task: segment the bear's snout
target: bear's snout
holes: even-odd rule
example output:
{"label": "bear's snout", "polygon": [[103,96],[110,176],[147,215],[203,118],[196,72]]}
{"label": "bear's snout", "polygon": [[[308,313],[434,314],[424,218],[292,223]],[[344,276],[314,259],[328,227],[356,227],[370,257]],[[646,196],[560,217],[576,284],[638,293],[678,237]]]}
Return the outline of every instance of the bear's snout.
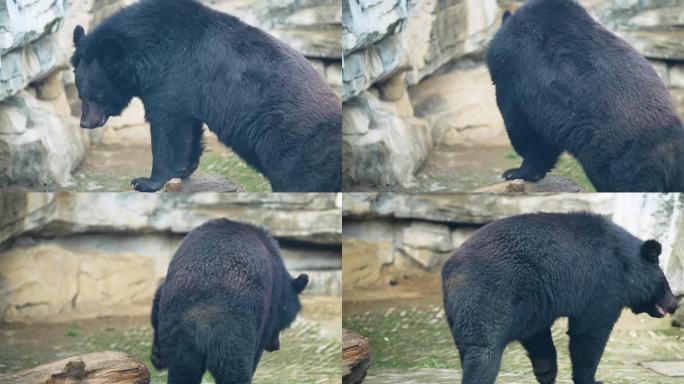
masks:
{"label": "bear's snout", "polygon": [[108,118],[104,112],[103,108],[94,103],[83,101],[82,104],[82,113],[80,123],[81,128],[91,129],[96,128],[103,126],[107,122]]}

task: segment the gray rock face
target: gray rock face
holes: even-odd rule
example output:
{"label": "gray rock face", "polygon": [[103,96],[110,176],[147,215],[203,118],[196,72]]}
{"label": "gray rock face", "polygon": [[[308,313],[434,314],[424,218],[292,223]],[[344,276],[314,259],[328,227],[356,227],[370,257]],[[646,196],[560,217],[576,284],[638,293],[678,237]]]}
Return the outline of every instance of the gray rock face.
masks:
{"label": "gray rock face", "polygon": [[[495,0],[460,1],[372,0],[358,2],[344,0],[343,5],[343,31],[342,46],[344,50],[343,85],[342,95],[346,107],[366,110],[364,119],[358,112],[345,114],[343,125],[345,133],[343,147],[343,176],[345,185],[387,186],[396,185],[407,188],[413,181],[415,172],[423,166],[433,145],[434,137],[425,121],[414,117],[412,106],[402,95],[406,93],[406,86],[417,83],[456,57],[483,51],[485,43],[493,33],[498,9]],[[381,102],[375,102],[366,90],[375,86],[380,87]],[[370,130],[365,120],[370,120]]]}
{"label": "gray rock face", "polygon": [[[609,28],[627,41],[646,57],[655,59],[672,60],[684,60],[684,3],[677,0],[617,0],[615,1],[603,1],[597,5],[595,13],[602,22]],[[591,3],[587,1],[583,3]]]}
{"label": "gray rock face", "polygon": [[395,34],[403,30],[408,14],[408,5],[407,0],[392,0],[388,1],[378,0],[355,1],[353,0],[342,0],[342,23],[343,27],[342,38],[342,47],[346,55],[358,49],[369,46],[381,40],[386,36]]}
{"label": "gray rock face", "polygon": [[1,56],[14,49],[28,44],[36,40],[45,34],[53,32],[57,29],[59,21],[64,16],[65,12],[66,0],[25,0],[23,1],[5,1],[0,4],[0,56]]}
{"label": "gray rock face", "polygon": [[56,68],[64,63],[64,56],[56,36],[48,34],[26,45],[5,53],[0,56],[1,60],[0,73],[0,100],[4,99],[17,93],[34,81],[44,78]]}
{"label": "gray rock face", "polygon": [[336,194],[275,194],[261,193],[239,194],[209,193],[179,194],[172,193],[154,194],[107,193],[48,195],[33,193],[17,193],[12,200],[6,201],[7,206],[18,206],[8,212],[15,212],[14,217],[5,219],[5,226],[0,229],[0,243],[27,232],[64,236],[71,234],[95,232],[119,232],[128,233],[161,232],[184,233],[209,220],[224,217],[233,218],[265,227],[276,237],[322,244],[336,244],[340,242],[341,224],[339,211],[341,207],[341,196]]}
{"label": "gray rock face", "polygon": [[[71,112],[64,89],[62,72],[68,68],[67,60],[71,53],[71,30],[77,21],[87,27],[92,15],[87,13],[95,3],[103,1],[47,0],[4,1],[0,6],[0,185],[53,186],[67,185],[70,181],[72,172],[81,161],[90,142],[89,135],[78,127],[78,122],[70,116]],[[34,87],[39,100],[30,92],[24,90],[30,86]]]}
{"label": "gray rock face", "polygon": [[684,299],[680,299],[680,307],[675,313],[672,317],[672,325],[677,327],[684,328]]}
{"label": "gray rock face", "polygon": [[348,100],[355,96],[359,95],[365,90],[375,83],[387,79],[393,75],[406,69],[406,55],[400,43],[400,38],[395,35],[391,35],[372,45],[345,56],[342,76],[343,86],[342,100]]}
{"label": "gray rock face", "polygon": [[89,141],[87,132],[79,128],[75,119],[58,115],[51,103],[39,101],[25,90],[17,95],[0,102],[0,186],[17,185],[45,186],[64,185],[70,181],[72,172],[83,159]]}
{"label": "gray rock face", "polygon": [[348,185],[355,184],[372,185],[385,187],[395,185],[406,186],[413,182],[415,173],[424,163],[432,146],[431,136],[424,121],[402,112],[408,102],[407,94],[400,102],[384,102],[368,91],[346,104],[343,122],[343,182]]}
{"label": "gray rock face", "polygon": [[552,212],[591,211],[606,214],[612,213],[614,203],[613,196],[605,194],[586,194],[566,193],[550,195],[513,195],[479,194],[416,195],[384,193],[358,193],[344,195],[343,217],[362,219],[381,218],[406,219],[469,225],[482,225],[495,220],[517,214],[542,211]]}
{"label": "gray rock face", "polygon": [[404,227],[400,232],[397,250],[419,264],[426,269],[430,269],[443,263],[449,256],[453,250],[451,238],[451,232],[448,226],[440,224],[421,222],[412,222],[408,227]]}
{"label": "gray rock face", "polygon": [[[631,233],[642,239],[656,239],[664,246],[659,263],[667,277],[674,295],[684,296],[684,211],[682,203],[684,199],[680,194],[587,194],[567,193],[555,194],[507,195],[483,193],[473,194],[415,195],[384,193],[354,193],[344,195],[343,215],[345,219],[344,242],[353,246],[348,253],[355,266],[362,267],[360,276],[351,268],[345,278],[357,285],[372,285],[382,277],[381,270],[389,266],[399,269],[436,271],[451,252],[463,243],[476,228],[492,221],[524,213],[545,212],[566,212],[589,211],[605,215]],[[680,311],[676,317],[680,323],[684,325],[684,312]]]}
{"label": "gray rock face", "polygon": [[432,0],[425,1],[407,0],[377,0],[363,2],[347,1],[343,2],[343,45],[345,56],[343,83],[343,99],[346,100],[357,95],[375,83],[383,81],[399,71],[408,71],[406,80],[408,84],[415,84],[445,64],[457,57],[478,52],[483,53],[486,42],[493,34],[499,10],[495,0],[464,1],[460,0],[444,2]]}
{"label": "gray rock face", "polygon": [[209,5],[220,10],[234,15],[253,25],[260,27],[287,42],[307,57],[329,59],[341,59],[340,31],[341,10],[339,0],[202,0]]}

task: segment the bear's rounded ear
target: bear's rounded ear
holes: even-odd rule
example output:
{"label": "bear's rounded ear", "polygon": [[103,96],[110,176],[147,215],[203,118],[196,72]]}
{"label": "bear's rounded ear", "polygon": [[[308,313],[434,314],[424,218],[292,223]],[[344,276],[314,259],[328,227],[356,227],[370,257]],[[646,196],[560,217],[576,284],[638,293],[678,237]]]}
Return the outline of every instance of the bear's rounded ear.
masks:
{"label": "bear's rounded ear", "polygon": [[661,254],[662,248],[661,244],[657,241],[652,239],[644,242],[641,247],[641,256],[645,259],[649,261],[654,263],[658,263],[658,259],[660,254]]}
{"label": "bear's rounded ear", "polygon": [[83,27],[81,25],[77,25],[74,30],[73,35],[73,42],[75,46],[78,46],[81,40],[85,35],[85,31]]}
{"label": "bear's rounded ear", "polygon": [[292,283],[295,290],[298,294],[302,292],[306,287],[309,281],[309,278],[307,274],[301,274],[295,279],[294,279]]}

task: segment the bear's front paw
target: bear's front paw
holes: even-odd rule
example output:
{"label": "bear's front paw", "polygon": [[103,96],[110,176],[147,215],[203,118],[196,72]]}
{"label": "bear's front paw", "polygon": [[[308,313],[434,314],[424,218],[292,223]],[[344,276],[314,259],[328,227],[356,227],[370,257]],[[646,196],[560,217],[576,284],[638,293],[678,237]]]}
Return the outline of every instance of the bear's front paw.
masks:
{"label": "bear's front paw", "polygon": [[142,192],[155,192],[161,189],[164,185],[165,181],[161,180],[156,180],[148,178],[136,178],[131,181],[131,185],[133,186],[135,190]]}
{"label": "bear's front paw", "polygon": [[154,346],[150,358],[150,360],[155,368],[159,371],[165,370],[167,367],[165,360],[161,357],[160,352],[156,346]]}
{"label": "bear's front paw", "polygon": [[556,372],[548,372],[546,373],[535,373],[537,380],[540,384],[554,384],[556,381],[556,376],[557,376]]}
{"label": "bear's front paw", "polygon": [[523,179],[522,175],[521,168],[514,168],[506,170],[502,175],[503,180],[510,180]]}

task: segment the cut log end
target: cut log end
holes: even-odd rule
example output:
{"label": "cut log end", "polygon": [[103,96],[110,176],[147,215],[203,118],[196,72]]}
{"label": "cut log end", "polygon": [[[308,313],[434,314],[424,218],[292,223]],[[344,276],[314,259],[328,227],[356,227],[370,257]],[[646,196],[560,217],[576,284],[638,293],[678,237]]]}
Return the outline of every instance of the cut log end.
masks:
{"label": "cut log end", "polygon": [[362,383],[365,378],[371,362],[371,354],[370,347],[366,338],[351,330],[343,329],[342,340],[342,366],[343,384],[357,384]]}
{"label": "cut log end", "polygon": [[145,365],[136,359],[124,353],[118,352],[97,352],[69,358],[35,367],[11,374],[0,374],[0,383],[9,384],[70,384],[74,383],[103,384],[150,384],[150,371]]}

